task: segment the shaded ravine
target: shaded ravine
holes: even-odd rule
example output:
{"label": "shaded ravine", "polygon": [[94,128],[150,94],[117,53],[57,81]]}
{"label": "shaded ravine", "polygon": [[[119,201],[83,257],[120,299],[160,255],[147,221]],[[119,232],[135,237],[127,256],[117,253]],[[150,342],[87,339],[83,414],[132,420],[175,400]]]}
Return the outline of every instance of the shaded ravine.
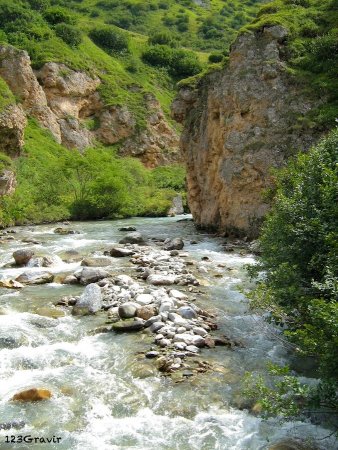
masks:
{"label": "shaded ravine", "polygon": [[[54,225],[15,228],[14,240],[3,242],[0,248],[1,277],[12,278],[27,270],[32,271],[42,269],[6,267],[14,250],[25,247],[62,257],[67,249],[76,249],[83,257],[95,251],[100,255],[125,234],[117,229],[123,225],[133,225],[146,236],[160,238],[181,236],[185,242],[185,250],[196,263],[194,271],[208,284],[197,297],[196,304],[202,308],[216,311],[219,331],[243,343],[243,348],[230,349],[226,347],[201,350],[201,357],[212,364],[217,370],[191,377],[179,384],[160,374],[152,361],[145,360],[142,352],[149,349],[151,338],[146,333],[117,334],[113,333],[91,334],[92,330],[106,322],[107,314],[103,312],[95,316],[75,317],[66,309],[54,308],[53,304],[64,295],[82,293],[83,286],[69,286],[52,283],[48,285],[27,287],[20,291],[0,290],[0,424],[23,420],[26,425],[20,430],[0,430],[0,449],[48,448],[63,449],[149,449],[172,450],[205,449],[254,450],[268,448],[270,444],[286,437],[323,438],[330,432],[314,425],[297,422],[281,424],[273,420],[265,422],[243,409],[247,402],[240,396],[241,379],[246,371],[265,372],[267,360],[283,364],[289,361],[287,350],[280,342],[264,332],[264,325],[259,317],[250,314],[245,296],[238,291],[237,286],[248,284],[243,266],[254,261],[254,257],[224,252],[221,239],[196,232],[191,222],[177,222],[178,218],[160,218],[156,219],[131,219],[120,221],[73,223],[70,228],[78,230],[80,234],[60,236],[53,233]],[[8,400],[17,392],[30,387],[46,387],[54,393],[51,400],[34,404],[19,404]],[[17,434],[50,437],[54,435],[63,438],[59,444],[5,444],[5,436]],[[57,273],[72,273],[80,266],[80,262],[64,263],[61,259],[54,267],[43,269]],[[115,259],[110,270],[116,274],[131,269],[127,259]],[[41,245],[24,244],[21,240],[27,238],[39,241]],[[325,449],[334,448],[334,442],[317,442]],[[63,315],[57,318],[50,318],[61,311]],[[210,261],[200,261],[207,255]]]}

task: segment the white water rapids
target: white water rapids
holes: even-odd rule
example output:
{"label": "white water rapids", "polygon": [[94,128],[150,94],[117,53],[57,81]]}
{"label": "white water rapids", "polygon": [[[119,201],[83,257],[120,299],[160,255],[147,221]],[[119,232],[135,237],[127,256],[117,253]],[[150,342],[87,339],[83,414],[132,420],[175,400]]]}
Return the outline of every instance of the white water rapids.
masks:
{"label": "white water rapids", "polygon": [[[247,282],[243,265],[254,261],[254,257],[224,252],[221,245],[224,240],[196,232],[191,222],[177,222],[177,218],[133,219],[117,221],[72,223],[70,228],[80,230],[80,234],[62,236],[52,233],[57,225],[45,225],[16,228],[15,239],[0,245],[0,278],[14,278],[24,271],[46,270],[55,273],[72,273],[80,266],[80,262],[65,263],[61,260],[65,251],[75,248],[83,257],[97,251],[100,255],[125,234],[117,228],[132,225],[146,236],[161,238],[181,236],[185,242],[185,251],[209,272],[202,275],[210,282],[205,295],[196,301],[199,306],[217,311],[220,331],[244,343],[244,347],[233,350],[223,347],[202,350],[203,358],[219,365],[222,370],[201,375],[176,384],[169,378],[163,376],[149,363],[144,371],[144,362],[137,354],[150,347],[148,341],[142,334],[89,333],[106,322],[106,313],[83,317],[72,316],[68,310],[58,318],[51,317],[55,311],[54,302],[64,295],[81,293],[84,287],[62,285],[55,282],[48,285],[26,287],[19,291],[0,289],[0,424],[23,420],[25,424],[21,429],[0,430],[0,449],[149,450],[249,450],[268,449],[270,445],[284,438],[296,437],[321,439],[330,434],[329,430],[304,422],[281,423],[276,420],[264,421],[240,406],[241,379],[246,371],[265,373],[267,360],[285,365],[291,357],[281,342],[265,331],[267,327],[258,316],[250,315],[247,301],[236,287]],[[60,256],[53,268],[10,268],[13,251],[20,248],[34,248],[35,252]],[[49,401],[35,403],[20,403],[9,401],[14,394],[32,387],[44,387],[52,391],[53,395]],[[43,444],[5,443],[6,435],[61,436],[60,443]],[[122,273],[128,262],[122,258],[116,260],[110,269],[116,273]],[[316,440],[318,448],[335,449],[334,439]],[[21,242],[25,238],[35,239],[41,243],[37,245]],[[208,256],[212,261],[201,263],[202,256]],[[197,245],[189,244],[196,239]]]}

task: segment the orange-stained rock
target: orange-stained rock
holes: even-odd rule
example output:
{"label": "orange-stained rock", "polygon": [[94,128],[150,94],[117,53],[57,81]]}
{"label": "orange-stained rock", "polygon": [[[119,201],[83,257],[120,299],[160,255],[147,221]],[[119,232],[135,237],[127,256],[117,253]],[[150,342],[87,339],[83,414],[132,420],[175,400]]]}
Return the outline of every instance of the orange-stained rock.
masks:
{"label": "orange-stained rock", "polygon": [[15,401],[30,402],[34,402],[38,401],[47,400],[51,398],[52,394],[49,390],[45,389],[33,388],[18,393],[13,396],[11,400]]}

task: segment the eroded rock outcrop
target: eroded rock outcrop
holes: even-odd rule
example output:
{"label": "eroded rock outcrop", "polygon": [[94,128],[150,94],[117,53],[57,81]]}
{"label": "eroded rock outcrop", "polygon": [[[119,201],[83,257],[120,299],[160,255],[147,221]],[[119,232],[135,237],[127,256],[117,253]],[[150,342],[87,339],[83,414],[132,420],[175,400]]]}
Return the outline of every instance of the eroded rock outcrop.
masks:
{"label": "eroded rock outcrop", "polygon": [[228,65],[222,69],[207,75],[199,81],[195,87],[185,87],[180,90],[172,106],[172,117],[185,125],[181,140],[181,145],[187,164],[188,173],[187,177],[189,205],[197,224],[202,227],[218,229],[228,234],[243,235],[253,237],[257,235],[261,221],[268,208],[262,197],[262,192],[270,183],[270,168],[282,166],[289,154],[308,149],[318,138],[318,130],[297,126],[297,119],[301,118],[313,108],[318,100],[307,98],[286,70],[284,59],[287,30],[280,26],[272,26],[260,31],[240,35],[232,46]]}
{"label": "eroded rock outcrop", "polygon": [[9,105],[5,110],[0,113],[0,151],[1,151],[12,157],[18,156],[20,153],[24,144],[24,130],[27,122],[26,117],[23,110],[21,106],[13,105]]}
{"label": "eroded rock outcrop", "polygon": [[[135,115],[126,105],[105,105],[98,90],[101,83],[100,77],[71,69],[64,64],[52,62],[44,64],[40,70],[33,71],[28,53],[8,45],[0,45],[0,75],[6,82],[19,101],[21,106],[13,106],[11,111],[0,116],[0,137],[4,137],[2,145],[11,148],[10,154],[14,154],[12,149],[23,145],[23,131],[25,124],[21,128],[12,123],[20,113],[35,117],[42,126],[50,130],[56,140],[68,148],[83,150],[91,146],[97,141],[110,145],[122,142],[121,155],[138,157],[148,167],[180,161],[178,135],[173,127],[167,122],[159,103],[153,95],[148,93],[144,94],[144,103],[146,107],[145,123],[143,127],[138,127]],[[15,138],[19,144],[14,144]]]}

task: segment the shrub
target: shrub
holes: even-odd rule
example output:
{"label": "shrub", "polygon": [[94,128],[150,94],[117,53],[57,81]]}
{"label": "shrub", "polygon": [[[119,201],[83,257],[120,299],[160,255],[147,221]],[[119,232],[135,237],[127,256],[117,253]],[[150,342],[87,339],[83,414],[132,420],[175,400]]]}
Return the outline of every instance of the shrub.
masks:
{"label": "shrub", "polygon": [[149,36],[148,43],[152,45],[157,45],[155,44],[162,45],[166,45],[170,47],[175,47],[177,46],[177,42],[171,33],[166,31],[160,31],[162,32],[157,32]]}
{"label": "shrub", "polygon": [[39,11],[43,11],[50,6],[50,1],[48,0],[28,0],[29,3],[32,9]]}
{"label": "shrub", "polygon": [[55,34],[71,47],[76,47],[81,43],[82,39],[81,32],[75,27],[71,25],[63,23],[61,23],[55,26]]}
{"label": "shrub", "polygon": [[97,28],[91,31],[90,34],[91,39],[99,46],[105,49],[110,50],[116,52],[122,52],[128,50],[129,46],[128,38],[125,34],[114,27],[107,27],[109,26],[101,28]]}
{"label": "shrub", "polygon": [[43,14],[43,15],[47,22],[51,24],[51,25],[55,25],[61,23],[70,24],[74,24],[75,20],[74,16],[70,14],[67,10],[58,6],[54,6],[56,7],[51,7],[46,10]]}
{"label": "shrub", "polygon": [[182,78],[190,77],[202,71],[202,66],[197,57],[196,54],[190,51],[182,50],[176,50],[173,54],[171,65],[171,73],[175,76]]}
{"label": "shrub", "polygon": [[151,65],[161,67],[165,67],[170,68],[173,56],[173,50],[169,46],[165,45],[155,45],[150,47],[143,53],[142,57],[144,61]]}
{"label": "shrub", "polygon": [[222,53],[218,52],[214,52],[209,55],[208,59],[210,63],[218,63],[222,61],[224,56]]}

